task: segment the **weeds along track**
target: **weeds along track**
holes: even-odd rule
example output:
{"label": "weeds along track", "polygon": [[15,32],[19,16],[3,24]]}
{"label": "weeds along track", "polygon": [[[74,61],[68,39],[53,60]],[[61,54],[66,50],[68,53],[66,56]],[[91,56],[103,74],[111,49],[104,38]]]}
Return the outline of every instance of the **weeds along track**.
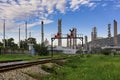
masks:
{"label": "weeds along track", "polygon": [[[25,61],[29,60],[28,61],[32,59],[20,59],[18,60],[8,60],[0,61],[0,64],[3,63],[16,62],[23,61],[27,60]],[[52,57],[48,57],[46,58],[35,58],[38,59],[48,59]]]}
{"label": "weeds along track", "polygon": [[0,65],[0,73],[5,72],[16,69],[28,67],[35,65],[37,65],[51,62],[59,60],[67,59],[65,58],[59,58],[57,59],[42,59],[32,62],[26,61],[21,63],[21,61],[19,64],[19,61],[16,65],[16,63],[10,64],[9,63],[5,65],[4,63],[4,65]]}
{"label": "weeds along track", "polygon": [[0,61],[0,63],[6,63],[13,62],[24,61],[22,60],[6,60],[4,61]]}

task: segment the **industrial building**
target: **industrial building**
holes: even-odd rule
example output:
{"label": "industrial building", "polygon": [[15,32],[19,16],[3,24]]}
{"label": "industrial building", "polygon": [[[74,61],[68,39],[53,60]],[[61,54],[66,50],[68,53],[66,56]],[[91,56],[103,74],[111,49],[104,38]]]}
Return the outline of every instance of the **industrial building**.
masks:
{"label": "industrial building", "polygon": [[117,29],[117,21],[115,20],[113,21],[114,27],[113,25],[114,32],[113,30],[114,34],[113,35],[115,36],[111,37],[111,24],[108,24],[108,36],[105,38],[101,38],[97,37],[97,29],[95,26],[92,30],[91,35],[91,41],[85,44],[89,45],[88,46],[87,49],[89,50],[87,51],[92,51],[94,49],[104,49],[106,48],[109,49],[107,48],[112,49],[117,49],[118,50],[119,49],[120,51],[120,34],[118,34]]}
{"label": "industrial building", "polygon": [[[65,53],[71,54],[75,54],[78,49],[77,39],[80,39],[82,42],[83,45],[83,37],[79,34],[77,34],[77,29],[75,28],[69,29],[70,33],[68,34],[62,34],[62,19],[58,19],[58,30],[57,34],[52,37],[51,40],[52,42],[51,43],[52,47],[53,47],[53,42],[56,38],[58,41],[58,45],[55,47],[50,49],[52,49],[52,50]],[[67,46],[65,47],[62,46],[62,39],[66,39],[66,42]]]}

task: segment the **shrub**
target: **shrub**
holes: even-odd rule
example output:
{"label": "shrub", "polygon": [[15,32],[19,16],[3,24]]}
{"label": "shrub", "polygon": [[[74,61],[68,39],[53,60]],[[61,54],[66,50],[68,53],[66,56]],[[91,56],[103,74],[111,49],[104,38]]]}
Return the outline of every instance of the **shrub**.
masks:
{"label": "shrub", "polygon": [[3,46],[0,46],[0,55],[1,53],[2,48],[3,50]]}
{"label": "shrub", "polygon": [[105,55],[110,55],[111,54],[111,50],[107,49],[104,49],[100,52]]}
{"label": "shrub", "polygon": [[62,61],[55,61],[56,64],[60,66],[63,66],[64,62]]}
{"label": "shrub", "polygon": [[45,71],[51,73],[57,74],[57,73],[54,66],[52,67],[50,67],[43,65],[40,67]]}
{"label": "shrub", "polygon": [[91,54],[86,54],[87,59],[88,58],[92,56]]}
{"label": "shrub", "polygon": [[76,54],[82,54],[83,53],[82,49],[78,49],[80,50],[76,51]]}

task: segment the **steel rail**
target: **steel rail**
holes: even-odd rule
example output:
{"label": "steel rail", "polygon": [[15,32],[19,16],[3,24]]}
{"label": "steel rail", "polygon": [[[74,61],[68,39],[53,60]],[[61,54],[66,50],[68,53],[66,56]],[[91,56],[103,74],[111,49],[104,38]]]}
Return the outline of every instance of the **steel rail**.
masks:
{"label": "steel rail", "polygon": [[43,64],[56,61],[58,60],[62,60],[67,58],[59,58],[57,59],[48,59],[40,60],[32,62],[28,62],[15,64],[7,65],[0,66],[0,73],[5,72],[12,70],[17,69],[28,67],[35,65]]}

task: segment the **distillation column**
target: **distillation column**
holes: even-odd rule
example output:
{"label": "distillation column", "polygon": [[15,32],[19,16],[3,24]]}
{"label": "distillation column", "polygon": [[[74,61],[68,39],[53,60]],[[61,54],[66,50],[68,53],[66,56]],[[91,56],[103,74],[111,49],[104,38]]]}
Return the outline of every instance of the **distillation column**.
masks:
{"label": "distillation column", "polygon": [[[62,20],[60,19],[58,19],[58,32],[61,39],[62,35],[62,28],[61,30],[62,24]],[[58,46],[62,46],[62,40],[60,39],[58,39]]]}
{"label": "distillation column", "polygon": [[41,21],[41,44],[45,43],[44,42],[44,23],[45,22]]}
{"label": "distillation column", "polygon": [[111,44],[111,24],[108,24],[108,46],[112,45]]}
{"label": "distillation column", "polygon": [[117,46],[118,42],[117,29],[117,22],[118,21],[114,20],[114,45]]}

